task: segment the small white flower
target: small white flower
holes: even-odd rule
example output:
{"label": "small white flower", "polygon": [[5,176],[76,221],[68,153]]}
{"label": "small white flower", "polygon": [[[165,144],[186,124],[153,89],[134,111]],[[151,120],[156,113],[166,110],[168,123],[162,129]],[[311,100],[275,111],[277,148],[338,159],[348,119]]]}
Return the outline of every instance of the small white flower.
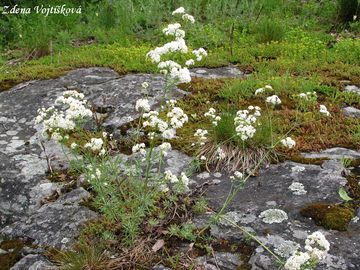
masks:
{"label": "small white flower", "polygon": [[162,155],[166,157],[167,156],[167,152],[171,150],[171,148],[172,148],[170,143],[166,142],[163,143],[159,146],[160,152]]}
{"label": "small white flower", "polygon": [[216,151],[217,153],[217,158],[220,159],[220,160],[225,158],[226,156],[225,152],[221,149],[223,148],[218,147]]}
{"label": "small white flower", "polygon": [[293,148],[296,144],[296,142],[290,137],[286,137],[288,138],[283,139],[280,141],[283,145],[284,146],[289,148],[289,149]]}
{"label": "small white flower", "polygon": [[180,176],[180,180],[181,182],[184,186],[185,187],[187,188],[189,183],[189,179],[183,171]]}
{"label": "small white flower", "polygon": [[192,59],[190,59],[186,61],[185,64],[187,66],[191,66],[195,64],[195,61]]}
{"label": "small white flower", "polygon": [[160,191],[165,193],[169,191],[169,189],[167,185],[165,184],[161,184],[159,187],[159,189]]}
{"label": "small white flower", "polygon": [[236,171],[235,170],[234,175],[237,179],[242,179],[244,175],[242,175],[244,174],[238,171]]}
{"label": "small white flower", "polygon": [[165,178],[165,180],[169,181],[171,183],[177,183],[179,180],[176,175],[175,175],[169,170],[168,170],[164,172]]}
{"label": "small white flower", "polygon": [[310,258],[309,254],[304,252],[295,252],[292,256],[288,258],[284,266],[285,269],[288,270],[301,270],[301,267],[309,262]]}
{"label": "small white flower", "polygon": [[203,154],[200,158],[200,160],[205,161],[207,159]]}
{"label": "small white flower", "polygon": [[266,90],[263,88],[259,88],[255,90],[255,95],[257,95],[262,93]]}
{"label": "small white flower", "polygon": [[135,107],[136,111],[141,111],[141,110],[145,112],[151,111],[150,110],[150,105],[148,100],[146,99],[140,99],[136,101],[136,103]]}
{"label": "small white flower", "polygon": [[100,156],[104,156],[106,153],[106,151],[103,147],[99,153]]}
{"label": "small white flower", "polygon": [[140,143],[135,145],[132,147],[132,153],[136,153],[141,152],[139,153],[143,154],[145,153],[146,155],[145,145],[144,143]]}
{"label": "small white flower", "polygon": [[276,95],[271,95],[273,96],[270,96],[266,98],[266,102],[274,106],[281,104],[281,102],[280,98]]}
{"label": "small white flower", "polygon": [[172,15],[181,14],[185,13],[185,11],[184,7],[180,7],[178,8],[172,12]]}
{"label": "small white flower", "polygon": [[194,17],[193,16],[188,14],[184,14],[183,16],[182,14],[182,19],[185,21],[189,21],[190,23],[194,23],[195,21]]}
{"label": "small white flower", "polygon": [[89,148],[93,151],[100,151],[103,145],[103,140],[100,138],[91,138],[90,142],[85,144],[84,146],[85,148]]}
{"label": "small white flower", "polygon": [[201,143],[202,143],[207,140],[206,134],[207,136],[208,132],[209,131],[201,129],[197,129],[195,133],[194,132],[194,136],[198,138],[198,142]]}
{"label": "small white flower", "polygon": [[162,137],[165,139],[171,139],[175,138],[176,134],[176,130],[174,129],[169,129],[165,130],[162,134]]}
{"label": "small white flower", "polygon": [[325,105],[320,105],[320,109],[319,112],[326,115],[326,116],[330,116],[331,115],[329,111],[327,109]]}
{"label": "small white flower", "polygon": [[201,48],[197,49],[199,50],[193,50],[193,54],[196,56],[196,60],[199,61],[201,61],[203,57],[206,57],[207,55],[207,53],[205,49]]}
{"label": "small white flower", "polygon": [[305,241],[305,248],[311,257],[315,259],[320,261],[321,260],[326,256],[330,248],[330,244],[326,239],[324,235],[319,231],[317,231],[309,235]]}
{"label": "small white flower", "polygon": [[78,145],[77,144],[73,142],[70,146],[72,150],[73,149],[76,149]]}
{"label": "small white flower", "polygon": [[101,172],[98,168],[95,170],[95,174],[97,178],[100,178],[101,176]]}

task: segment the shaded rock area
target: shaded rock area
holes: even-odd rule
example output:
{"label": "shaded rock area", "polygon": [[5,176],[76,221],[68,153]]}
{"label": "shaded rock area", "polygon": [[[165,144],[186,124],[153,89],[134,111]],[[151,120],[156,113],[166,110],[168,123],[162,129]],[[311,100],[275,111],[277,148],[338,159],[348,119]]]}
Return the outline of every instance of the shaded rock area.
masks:
{"label": "shaded rock area", "polygon": [[[111,131],[128,122],[129,117],[137,118],[134,107],[137,100],[147,94],[154,109],[162,98],[162,90],[164,86],[163,76],[151,74],[131,74],[120,76],[110,68],[84,68],[71,71],[66,75],[56,79],[31,81],[20,84],[5,92],[0,92],[0,235],[9,238],[22,238],[30,240],[34,245],[67,248],[71,246],[81,229],[81,225],[87,220],[96,217],[96,213],[81,205],[81,201],[89,196],[88,192],[80,188],[74,190],[66,194],[61,193],[61,184],[51,182],[47,177],[48,166],[47,159],[50,159],[54,169],[65,169],[68,165],[66,151],[53,142],[44,142],[41,146],[41,133],[40,126],[35,126],[34,121],[38,109],[51,106],[57,97],[67,90],[77,90],[85,94],[86,98],[93,104],[95,109],[104,120],[104,126]],[[210,78],[243,76],[235,67],[225,67],[217,69],[202,69],[206,71],[193,70],[193,75]],[[41,269],[46,263],[39,254],[29,254],[16,264],[13,269]],[[183,154],[173,152],[168,161],[168,166],[174,167],[183,164],[186,159]],[[172,89],[173,97],[178,98],[187,93],[178,89]],[[151,86],[144,92],[140,86],[145,80]],[[47,200],[55,194],[60,194],[59,198],[52,200]],[[22,268],[24,263],[29,268]]]}
{"label": "shaded rock area", "polygon": [[[360,269],[360,227],[356,220],[350,222],[348,231],[327,230],[315,224],[313,220],[302,216],[299,211],[306,206],[317,202],[332,203],[342,202],[338,194],[339,187],[343,186],[348,182],[342,173],[344,169],[341,162],[341,157],[360,158],[360,153],[355,151],[342,148],[332,148],[319,153],[305,154],[303,156],[328,158],[322,166],[301,164],[288,161],[281,164],[273,165],[261,171],[258,177],[251,177],[236,196],[230,205],[225,216],[251,233],[255,233],[262,242],[274,250],[277,255],[283,257],[288,257],[299,245],[303,247],[307,235],[318,230],[322,231],[331,245],[330,251],[324,263],[316,269]],[[218,180],[217,185],[210,185],[205,194],[211,208],[218,211],[224,202],[231,187],[229,175],[223,174]],[[223,239],[236,243],[247,239],[240,230],[223,220],[219,225],[211,225],[211,235],[216,238]],[[278,269],[273,257],[259,245],[251,257],[249,262],[253,269]],[[269,224],[259,217],[260,213],[268,209],[280,209],[286,212],[288,218],[282,222]],[[303,184],[304,192],[298,194],[289,188],[294,182]],[[210,215],[204,215],[195,220],[196,226],[200,228],[209,220]],[[201,173],[200,178],[212,178],[205,173]]]}

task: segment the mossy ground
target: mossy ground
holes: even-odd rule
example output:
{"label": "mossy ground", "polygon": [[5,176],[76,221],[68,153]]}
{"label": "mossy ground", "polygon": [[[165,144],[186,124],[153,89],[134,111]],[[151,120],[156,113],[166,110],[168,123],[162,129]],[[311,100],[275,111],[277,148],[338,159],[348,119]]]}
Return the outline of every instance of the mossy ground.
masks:
{"label": "mossy ground", "polygon": [[315,203],[305,207],[300,211],[301,215],[308,218],[312,218],[316,224],[322,226],[327,229],[342,231],[346,231],[349,223],[354,216],[355,212],[353,208],[343,205],[337,204]]}
{"label": "mossy ground", "polygon": [[3,254],[0,254],[0,270],[7,270],[17,262],[22,257],[21,253],[21,249],[23,248],[25,244],[23,240],[18,239],[15,239],[11,240],[4,240],[0,242],[0,249],[5,251],[7,253]]}

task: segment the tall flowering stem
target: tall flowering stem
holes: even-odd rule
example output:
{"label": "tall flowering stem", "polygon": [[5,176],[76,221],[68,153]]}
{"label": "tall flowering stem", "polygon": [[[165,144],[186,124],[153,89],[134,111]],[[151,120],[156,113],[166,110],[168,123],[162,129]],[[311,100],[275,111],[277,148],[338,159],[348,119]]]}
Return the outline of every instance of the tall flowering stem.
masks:
{"label": "tall flowering stem", "polygon": [[[170,92],[170,99],[172,95],[172,86],[182,83],[189,83],[191,80],[190,72],[188,68],[196,63],[194,61],[200,61],[207,56],[207,52],[202,48],[192,51],[194,59],[190,58],[181,64],[174,60],[161,60],[168,55],[174,56],[177,54],[189,54],[189,49],[185,40],[185,36],[186,34],[180,23],[176,22],[177,23],[170,24],[162,31],[165,36],[173,37],[173,40],[163,45],[152,50],[147,53],[147,58],[157,65],[159,72],[165,75],[165,84],[162,104],[166,100],[168,92]],[[180,7],[172,13],[173,16],[180,17],[183,22],[192,24],[196,21],[193,16],[187,13],[183,7]]]}

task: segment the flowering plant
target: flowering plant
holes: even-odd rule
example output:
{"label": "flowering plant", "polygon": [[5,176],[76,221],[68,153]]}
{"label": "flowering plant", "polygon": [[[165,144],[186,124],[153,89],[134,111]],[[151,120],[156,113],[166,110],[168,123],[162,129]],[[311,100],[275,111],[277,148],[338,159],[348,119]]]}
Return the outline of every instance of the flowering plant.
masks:
{"label": "flowering plant", "polygon": [[301,93],[293,96],[294,99],[297,105],[297,109],[303,112],[306,112],[312,109],[317,103],[317,93],[313,91],[314,92],[311,92]]}
{"label": "flowering plant", "polygon": [[[182,25],[177,22],[166,26],[162,31],[165,36],[169,36],[175,39],[148,52],[147,56],[153,63],[157,65],[159,72],[165,75],[164,99],[167,97],[168,91],[171,98],[171,92],[173,85],[184,83],[188,83],[191,81],[190,70],[187,68],[195,64],[195,61],[200,61],[208,55],[205,49],[201,48],[192,51],[194,58],[187,59],[182,65],[172,60],[164,60],[163,58],[170,55],[172,56],[177,53],[184,54],[188,54],[189,50],[185,40],[185,30],[181,29]],[[186,13],[185,9],[182,7],[175,10],[171,15],[177,16],[181,15],[181,18],[184,22],[193,24],[195,20],[193,16]]]}

